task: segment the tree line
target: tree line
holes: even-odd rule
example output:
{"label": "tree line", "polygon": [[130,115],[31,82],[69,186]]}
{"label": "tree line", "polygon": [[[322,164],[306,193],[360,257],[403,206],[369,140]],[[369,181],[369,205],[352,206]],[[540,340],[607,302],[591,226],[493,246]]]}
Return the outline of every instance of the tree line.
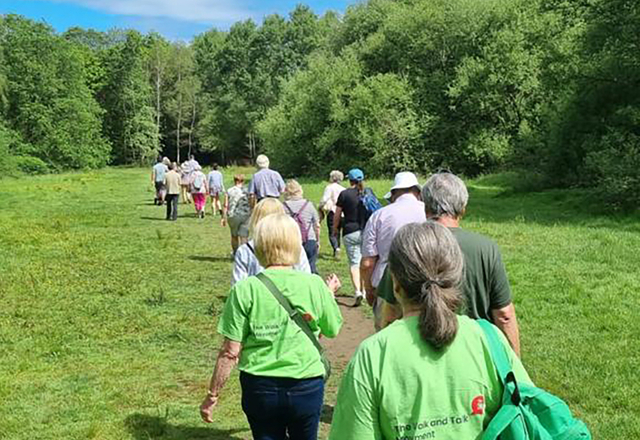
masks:
{"label": "tree line", "polygon": [[109,164],[146,163],[159,153],[182,159],[191,152],[211,154],[224,163],[249,159],[264,151],[285,174],[314,174],[359,164],[372,174],[386,174],[407,168],[424,172],[444,168],[463,174],[475,175],[500,169],[518,169],[537,173],[547,185],[595,187],[616,204],[632,204],[640,198],[640,8],[634,0],[371,0],[349,7],[343,16],[330,12],[320,17],[300,4],[286,17],[270,15],[259,24],[249,20],[234,24],[228,31],[211,30],[195,37],[189,44],[169,41],[154,33],[144,35],[127,29],[102,32],[75,28],[58,35],[47,25],[9,14],[0,18],[0,162],[29,171],[100,167]]}

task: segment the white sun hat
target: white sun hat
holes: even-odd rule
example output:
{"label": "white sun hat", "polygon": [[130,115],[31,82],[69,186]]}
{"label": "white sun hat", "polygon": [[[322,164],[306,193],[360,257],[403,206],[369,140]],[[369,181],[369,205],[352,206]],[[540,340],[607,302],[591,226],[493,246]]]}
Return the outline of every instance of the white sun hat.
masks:
{"label": "white sun hat", "polygon": [[415,174],[411,172],[400,172],[395,175],[394,184],[388,193],[384,197],[385,199],[390,200],[392,195],[392,191],[399,189],[405,189],[415,187],[420,188],[421,186]]}

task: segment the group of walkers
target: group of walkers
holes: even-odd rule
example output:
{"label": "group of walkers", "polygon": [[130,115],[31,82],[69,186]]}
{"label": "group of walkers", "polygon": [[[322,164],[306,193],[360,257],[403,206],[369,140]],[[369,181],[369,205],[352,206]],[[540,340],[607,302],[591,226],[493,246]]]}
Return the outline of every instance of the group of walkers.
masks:
{"label": "group of walkers", "polygon": [[[326,219],[333,256],[339,256],[344,245],[356,307],[366,298],[373,310],[376,333],[361,343],[342,375],[329,440],[363,440],[480,439],[488,428],[497,432],[492,420],[507,401],[502,394],[533,386],[520,358],[519,332],[510,286],[498,246],[488,238],[460,227],[469,197],[464,181],[449,172],[433,174],[423,186],[412,172],[397,173],[383,208],[373,192],[365,184],[364,172],[356,167],[347,173],[348,189],[341,185],[344,174],[334,170],[318,206],[304,197],[303,187],[295,180],[284,181],[278,172],[270,169],[268,157],[260,155],[256,163],[258,169],[245,189],[243,175],[236,175],[222,205],[222,223],[230,226],[234,262],[231,287],[217,329],[224,338],[200,413],[205,422],[212,422],[212,412],[234,367],[240,369],[241,403],[255,440],[309,440],[317,438],[326,380],[331,371],[318,338],[335,338],[344,321],[334,296],[342,285],[335,273],[320,279],[317,266],[322,219]],[[174,190],[175,163],[165,177],[168,194]],[[216,191],[223,194],[222,178],[216,176]],[[496,417],[503,430],[508,424],[503,418]],[[590,439],[585,426],[582,437],[565,437]],[[560,424],[560,429],[569,429],[569,424]],[[207,178],[207,189],[215,185]]]}
{"label": "group of walkers", "polygon": [[182,165],[178,166],[176,162],[172,162],[166,157],[158,157],[157,161],[152,170],[152,182],[155,187],[155,193],[154,204],[159,205],[167,204],[166,220],[177,221],[179,198],[183,204],[194,204],[196,216],[204,219],[207,198],[208,194],[211,201],[212,216],[217,212],[222,216],[221,196],[224,192],[223,176],[218,169],[218,165],[214,163],[209,174],[205,175],[200,164],[192,154]]}

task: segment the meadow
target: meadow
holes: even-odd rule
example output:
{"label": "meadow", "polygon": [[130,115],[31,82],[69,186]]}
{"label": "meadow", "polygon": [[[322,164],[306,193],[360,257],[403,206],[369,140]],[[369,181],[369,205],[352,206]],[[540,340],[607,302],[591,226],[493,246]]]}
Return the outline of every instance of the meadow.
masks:
{"label": "meadow", "polygon": [[[149,170],[108,168],[100,171],[0,180],[0,438],[15,440],[58,439],[244,439],[252,437],[240,407],[237,374],[227,384],[212,426],[201,423],[197,409],[206,389],[220,340],[214,329],[228,289],[231,266],[228,230],[220,226],[218,218],[196,219],[191,206],[181,205],[178,222],[164,222],[164,207],[153,206]],[[640,350],[640,219],[637,214],[615,215],[580,190],[519,192],[513,175],[495,175],[468,181],[471,197],[464,227],[489,235],[500,245],[513,289],[521,331],[523,361],[536,384],[562,397],[590,427],[596,440],[640,439],[640,414],[638,410]],[[347,282],[346,262],[333,259],[324,233],[319,268],[322,273],[337,272]],[[308,198],[318,201],[325,183],[317,180],[302,180]],[[386,192],[390,181],[375,181],[371,183],[379,197]],[[339,380],[339,371],[331,380],[328,405]],[[227,181],[237,169],[224,170]],[[328,424],[324,420],[321,438],[325,438]]]}

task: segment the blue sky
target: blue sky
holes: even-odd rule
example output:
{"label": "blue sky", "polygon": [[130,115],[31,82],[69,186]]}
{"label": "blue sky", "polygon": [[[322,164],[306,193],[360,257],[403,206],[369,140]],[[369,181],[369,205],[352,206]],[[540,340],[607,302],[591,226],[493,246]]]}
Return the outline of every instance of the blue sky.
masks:
{"label": "blue sky", "polygon": [[105,30],[115,27],[137,29],[143,32],[155,30],[169,38],[188,40],[193,36],[213,27],[226,29],[236,21],[251,18],[259,22],[265,16],[272,13],[285,15],[299,3],[310,5],[316,13],[321,14],[328,10],[334,10],[342,13],[349,4],[354,4],[358,0],[310,0],[306,1],[292,0],[279,1],[275,0],[0,0],[0,14],[15,13],[37,20],[46,22],[61,32],[73,26]]}

